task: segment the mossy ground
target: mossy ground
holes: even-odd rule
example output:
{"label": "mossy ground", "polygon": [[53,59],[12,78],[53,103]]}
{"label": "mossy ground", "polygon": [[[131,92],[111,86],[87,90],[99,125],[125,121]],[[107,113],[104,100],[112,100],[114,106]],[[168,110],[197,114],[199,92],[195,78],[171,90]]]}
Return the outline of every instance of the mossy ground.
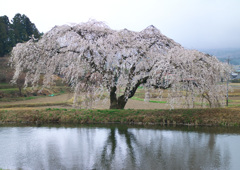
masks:
{"label": "mossy ground", "polygon": [[40,109],[36,110],[35,109],[9,110],[0,110],[0,122],[3,123],[78,123],[82,124],[85,123],[115,123],[138,124],[163,124],[186,125],[207,125],[211,126],[215,125],[228,126],[240,126],[240,108],[225,108],[203,109],[185,109],[163,110],[136,110],[132,109],[120,110],[103,110],[97,109],[93,110],[79,109],[69,109],[49,108],[44,109]]}

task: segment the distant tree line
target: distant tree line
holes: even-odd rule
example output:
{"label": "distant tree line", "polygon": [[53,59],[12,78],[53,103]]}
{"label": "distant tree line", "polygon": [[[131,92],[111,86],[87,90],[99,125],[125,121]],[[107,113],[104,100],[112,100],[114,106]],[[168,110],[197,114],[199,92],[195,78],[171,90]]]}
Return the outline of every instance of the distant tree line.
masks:
{"label": "distant tree line", "polygon": [[41,38],[39,37],[43,34],[39,32],[34,23],[31,22],[29,18],[25,15],[24,14],[22,15],[18,13],[14,17],[10,22],[8,17],[6,15],[2,16],[0,16],[0,57],[2,57],[10,52],[14,46],[18,43],[21,43],[29,40],[32,35],[34,35],[35,38]]}
{"label": "distant tree line", "polygon": [[240,48],[223,48],[221,49],[203,49],[199,50],[205,53],[209,53],[208,54],[216,56],[220,61],[225,62],[227,61],[228,57],[230,57],[230,64],[235,65],[240,65]]}

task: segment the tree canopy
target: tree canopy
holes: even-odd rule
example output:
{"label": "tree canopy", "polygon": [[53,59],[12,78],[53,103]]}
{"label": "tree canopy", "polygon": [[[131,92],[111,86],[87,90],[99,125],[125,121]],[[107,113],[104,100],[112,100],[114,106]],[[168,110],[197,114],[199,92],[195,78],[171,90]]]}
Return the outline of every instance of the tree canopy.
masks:
{"label": "tree canopy", "polygon": [[11,41],[12,43],[12,38],[11,38],[12,36],[10,27],[10,23],[8,17],[6,16],[1,16],[0,19],[0,56],[4,56],[5,54],[10,52],[12,46]]}
{"label": "tree canopy", "polygon": [[20,43],[28,41],[33,34],[36,38],[39,38],[41,34],[40,33],[36,27],[25,14],[22,15],[18,13],[19,14],[16,14],[12,20],[12,22],[10,22],[7,16],[1,16],[0,19],[0,57],[3,57],[4,55],[9,53],[14,46],[18,43]]}
{"label": "tree canopy", "polygon": [[73,87],[74,91],[75,104],[77,104],[78,99],[83,93],[88,96],[100,94],[108,91],[110,99],[110,108],[115,109],[123,109],[129,98],[133,97],[139,85],[149,88],[165,89],[171,87],[169,95],[170,103],[177,98],[184,98],[188,107],[193,107],[196,101],[196,97],[200,97],[202,101],[207,100],[211,107],[219,106],[223,103],[225,96],[225,87],[218,83],[222,78],[227,76],[227,67],[212,56],[207,55],[194,50],[189,50],[185,49],[179,44],[165,36],[154,26],[150,26],[140,32],[136,32],[125,29],[119,31],[111,29],[102,22],[91,20],[90,21],[72,26],[66,25],[60,26],[56,26],[44,35],[39,41],[34,38],[25,43],[20,43],[13,48],[11,60],[12,65],[16,70],[13,79],[15,83],[21,72],[26,72],[25,85],[31,83],[33,87],[39,84],[40,77],[43,76],[43,87],[51,85],[54,80],[52,75],[56,74],[62,76],[65,81]]}

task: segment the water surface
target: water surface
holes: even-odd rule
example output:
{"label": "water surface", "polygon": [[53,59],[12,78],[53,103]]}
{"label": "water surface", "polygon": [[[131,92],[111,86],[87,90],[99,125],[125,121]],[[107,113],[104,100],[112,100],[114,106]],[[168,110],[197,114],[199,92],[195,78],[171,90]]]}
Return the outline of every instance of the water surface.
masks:
{"label": "water surface", "polygon": [[117,125],[105,126],[92,126],[53,126],[45,127],[8,127],[0,126],[0,168],[7,169],[239,169],[240,165],[240,147],[239,143],[240,139],[240,128],[217,128],[211,127],[207,128],[183,127],[155,127],[145,128],[137,126],[121,126]]}

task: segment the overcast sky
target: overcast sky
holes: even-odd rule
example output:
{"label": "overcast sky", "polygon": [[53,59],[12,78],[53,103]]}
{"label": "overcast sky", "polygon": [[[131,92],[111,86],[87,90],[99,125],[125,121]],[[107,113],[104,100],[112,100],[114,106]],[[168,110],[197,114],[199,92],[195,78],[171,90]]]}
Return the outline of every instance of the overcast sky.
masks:
{"label": "overcast sky", "polygon": [[56,25],[85,22],[91,19],[103,21],[113,29],[117,29],[117,30],[125,28],[136,31],[140,31],[150,25],[153,25],[159,29],[165,35],[187,48],[196,49],[227,48],[240,48],[240,0],[38,0],[0,0],[0,16],[7,15],[11,21],[16,13],[26,14],[30,19],[36,25],[40,32],[46,32]]}

